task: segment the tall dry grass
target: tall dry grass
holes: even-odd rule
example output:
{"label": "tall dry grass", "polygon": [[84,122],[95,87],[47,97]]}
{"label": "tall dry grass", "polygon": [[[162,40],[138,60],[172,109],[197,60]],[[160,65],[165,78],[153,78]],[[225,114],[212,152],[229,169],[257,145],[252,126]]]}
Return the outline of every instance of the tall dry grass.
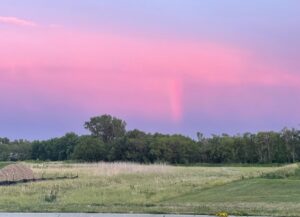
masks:
{"label": "tall dry grass", "polygon": [[37,174],[41,174],[45,173],[50,174],[77,174],[87,176],[112,176],[126,174],[150,174],[173,173],[176,167],[163,164],[159,164],[145,165],[135,163],[123,162],[119,162],[109,163],[105,162],[93,163],[82,163],[68,164],[59,162],[51,163],[36,164],[28,163],[26,164]]}

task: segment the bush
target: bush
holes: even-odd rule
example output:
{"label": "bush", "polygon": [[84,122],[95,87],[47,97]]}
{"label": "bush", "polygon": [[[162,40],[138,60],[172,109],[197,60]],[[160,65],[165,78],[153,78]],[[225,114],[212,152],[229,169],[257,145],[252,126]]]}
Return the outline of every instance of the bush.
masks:
{"label": "bush", "polygon": [[57,200],[57,196],[58,192],[55,188],[53,191],[53,189],[48,193],[50,194],[46,194],[44,198],[45,201],[51,203],[51,202],[55,202]]}

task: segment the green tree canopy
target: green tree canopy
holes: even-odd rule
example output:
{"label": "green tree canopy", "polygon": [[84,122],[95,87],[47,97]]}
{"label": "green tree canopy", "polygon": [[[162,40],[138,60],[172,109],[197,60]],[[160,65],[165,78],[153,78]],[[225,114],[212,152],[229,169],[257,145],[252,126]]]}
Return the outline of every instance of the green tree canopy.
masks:
{"label": "green tree canopy", "polygon": [[88,161],[91,162],[101,161],[105,160],[107,154],[106,152],[105,145],[102,141],[97,138],[89,136],[84,136],[80,138],[79,142],[76,146],[73,153],[72,158],[76,160]]}
{"label": "green tree canopy", "polygon": [[126,131],[125,126],[126,128],[126,122],[110,115],[105,114],[105,115],[100,116],[92,117],[89,121],[85,122],[84,127],[90,131],[93,137],[94,136],[100,138],[106,143],[110,143],[111,142],[117,138],[119,138],[125,135]]}

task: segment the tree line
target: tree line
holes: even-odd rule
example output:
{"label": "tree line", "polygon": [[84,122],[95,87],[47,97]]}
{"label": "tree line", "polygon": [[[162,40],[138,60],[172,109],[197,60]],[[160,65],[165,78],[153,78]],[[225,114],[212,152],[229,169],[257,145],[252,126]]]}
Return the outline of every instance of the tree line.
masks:
{"label": "tree line", "polygon": [[175,164],[212,163],[287,163],[300,161],[300,130],[292,128],[285,128],[279,132],[270,131],[266,132],[237,134],[232,136],[227,134],[217,135],[206,137],[200,132],[197,133],[197,139],[193,139],[179,134],[170,135],[158,133],[153,134],[144,132],[137,129],[126,131],[126,122],[110,115],[101,115],[103,116],[92,117],[89,121],[85,122],[84,127],[90,131],[90,135],[78,135],[74,133],[68,133],[61,137],[44,140],[31,141],[21,140],[17,140],[11,141],[7,138],[0,138],[0,161],[36,160],[49,161],[60,161],[71,160],[91,162],[102,161],[128,161],[144,163],[158,163],[156,162]]}

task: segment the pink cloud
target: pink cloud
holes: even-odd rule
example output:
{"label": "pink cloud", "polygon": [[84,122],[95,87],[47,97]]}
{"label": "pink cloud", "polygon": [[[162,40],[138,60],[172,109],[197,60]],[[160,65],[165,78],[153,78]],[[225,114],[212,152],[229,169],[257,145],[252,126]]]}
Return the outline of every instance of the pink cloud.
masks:
{"label": "pink cloud", "polygon": [[183,92],[182,87],[182,81],[178,79],[173,79],[175,80],[171,80],[169,86],[170,84],[170,96],[169,94],[170,102],[170,107],[172,120],[175,122],[180,122],[182,118],[183,112],[183,105],[182,96]]}
{"label": "pink cloud", "polygon": [[35,27],[38,25],[34,22],[27,20],[15,17],[10,17],[0,16],[0,24],[4,24],[20,26]]}
{"label": "pink cloud", "polygon": [[[256,86],[275,87],[283,85],[300,86],[300,77],[275,68],[271,64],[264,62],[254,53],[247,50],[243,50],[229,44],[200,40],[195,41],[128,36],[123,36],[100,32],[84,32],[59,28],[35,29],[31,32],[19,30],[14,31],[6,30],[0,30],[0,92],[0,96],[19,100],[19,104],[36,111],[43,110],[42,99],[54,105],[75,107],[89,113],[119,113],[158,119],[167,118],[174,122],[181,122],[186,106],[199,108],[210,113],[221,111],[219,101],[224,102],[223,98],[227,96],[232,97],[228,100],[237,103],[248,100],[242,96],[257,97],[250,93],[251,88]],[[198,88],[193,93],[187,85],[193,81]],[[265,105],[272,103],[268,100],[264,100]],[[260,98],[266,99],[267,95]],[[183,104],[188,101],[187,105]]]}
{"label": "pink cloud", "polygon": [[50,24],[49,27],[52,28],[62,28],[63,26],[59,24]]}

